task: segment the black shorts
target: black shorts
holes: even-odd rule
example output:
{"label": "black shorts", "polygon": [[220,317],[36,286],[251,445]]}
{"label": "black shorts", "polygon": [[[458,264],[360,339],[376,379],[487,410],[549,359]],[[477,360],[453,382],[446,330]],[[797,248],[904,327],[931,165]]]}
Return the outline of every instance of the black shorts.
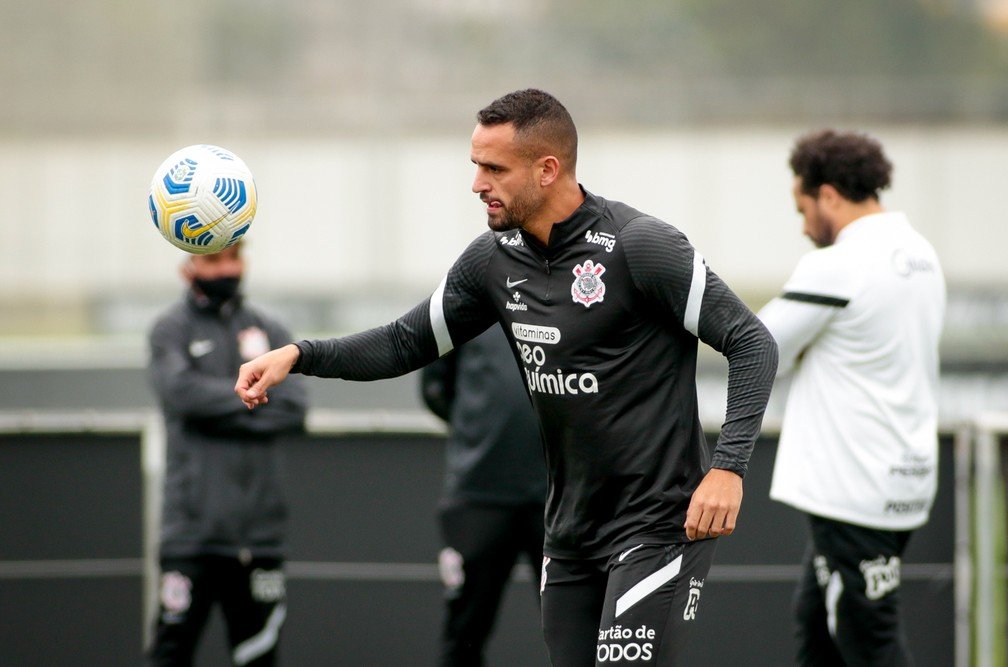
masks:
{"label": "black shorts", "polygon": [[282,560],[275,558],[253,558],[248,563],[235,558],[211,555],[189,557],[161,558],[160,601],[154,641],[149,653],[150,663],[156,665],[190,665],[199,639],[207,622],[212,606],[219,603],[224,615],[234,665],[260,666],[275,665],[279,637],[286,615],[286,584]]}
{"label": "black shorts", "polygon": [[[484,648],[492,631],[500,602],[517,560],[523,553],[535,569],[541,560],[544,537],[543,505],[535,504],[515,506],[456,506],[442,510],[440,517],[445,546],[439,557],[439,568],[444,586],[446,612],[442,632],[440,665],[467,666],[484,664]],[[530,594],[530,611],[537,600],[533,583],[523,595]]]}
{"label": "black shorts", "polygon": [[883,667],[902,667],[913,664],[907,648],[900,615],[900,576],[901,558],[912,532],[866,528],[816,516],[810,516],[811,538],[795,600],[798,642],[796,664],[813,667],[835,665]]}
{"label": "black shorts", "polygon": [[665,545],[640,544],[603,559],[567,560],[544,558],[541,583],[543,628],[548,651],[553,667],[584,667],[588,665],[674,665],[697,615],[706,577],[714,556],[716,539]]}

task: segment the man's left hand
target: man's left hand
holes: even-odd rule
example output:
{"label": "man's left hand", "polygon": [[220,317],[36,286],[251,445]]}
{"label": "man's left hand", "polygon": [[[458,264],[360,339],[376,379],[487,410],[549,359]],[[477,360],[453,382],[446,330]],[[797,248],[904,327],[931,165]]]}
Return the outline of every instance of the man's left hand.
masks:
{"label": "man's left hand", "polygon": [[743,495],[742,478],[737,474],[728,470],[712,468],[705,476],[693,494],[687,513],[685,526],[687,537],[691,540],[730,535],[734,531]]}

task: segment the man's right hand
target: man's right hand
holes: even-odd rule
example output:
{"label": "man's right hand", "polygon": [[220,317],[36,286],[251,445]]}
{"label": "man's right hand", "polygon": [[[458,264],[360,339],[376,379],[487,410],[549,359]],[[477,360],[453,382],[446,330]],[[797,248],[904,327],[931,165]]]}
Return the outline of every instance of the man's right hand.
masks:
{"label": "man's right hand", "polygon": [[268,402],[267,391],[270,387],[280,384],[287,376],[300,355],[299,349],[293,344],[289,344],[283,347],[273,350],[242,365],[239,370],[239,375],[235,387],[235,391],[246,407],[250,409]]}

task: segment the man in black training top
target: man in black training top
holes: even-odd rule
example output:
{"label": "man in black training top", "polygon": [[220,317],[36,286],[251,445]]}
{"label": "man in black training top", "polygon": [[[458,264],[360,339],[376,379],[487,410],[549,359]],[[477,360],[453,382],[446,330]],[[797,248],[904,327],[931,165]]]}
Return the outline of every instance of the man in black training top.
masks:
{"label": "man in black training top", "polygon": [[[715,537],[733,532],[742,497],[742,481],[775,376],[777,345],[758,319],[710,269],[681,232],[660,220],[583,190],[575,176],[577,133],[569,113],[554,97],[536,89],[505,94],[478,113],[470,154],[477,173],[471,189],[485,202],[490,230],[469,245],[430,297],[393,323],[340,339],[304,341],[275,350],[241,367],[235,390],[250,409],[267,401],[266,391],[292,372],[353,380],[372,380],[402,375],[422,366],[500,321],[509,337],[540,423],[545,446],[549,488],[541,585],[543,627],[550,658],[556,666],[622,663],[674,665],[693,620],[714,553]],[[727,356],[728,363],[727,415],[712,456],[708,451],[698,413],[695,378],[698,338]]]}
{"label": "man in black training top", "polygon": [[[511,343],[497,324],[424,368],[421,374],[421,393],[428,408],[449,423],[444,490],[439,509],[439,519],[444,546],[439,556],[439,567],[445,595],[445,615],[441,639],[441,667],[475,667],[484,664],[484,652],[504,591],[518,557],[525,553],[534,570],[538,571],[544,537],[543,513],[546,494],[546,474],[538,425],[520,376],[510,353]],[[538,585],[528,592],[537,593]]]}

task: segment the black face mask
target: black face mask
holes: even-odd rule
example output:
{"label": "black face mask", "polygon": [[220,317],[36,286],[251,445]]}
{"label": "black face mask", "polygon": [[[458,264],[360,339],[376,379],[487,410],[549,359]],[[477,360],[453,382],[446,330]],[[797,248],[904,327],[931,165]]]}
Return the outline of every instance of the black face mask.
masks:
{"label": "black face mask", "polygon": [[211,303],[218,306],[235,297],[238,293],[241,276],[232,276],[213,279],[208,279],[194,278],[193,282],[196,288],[209,299]]}

